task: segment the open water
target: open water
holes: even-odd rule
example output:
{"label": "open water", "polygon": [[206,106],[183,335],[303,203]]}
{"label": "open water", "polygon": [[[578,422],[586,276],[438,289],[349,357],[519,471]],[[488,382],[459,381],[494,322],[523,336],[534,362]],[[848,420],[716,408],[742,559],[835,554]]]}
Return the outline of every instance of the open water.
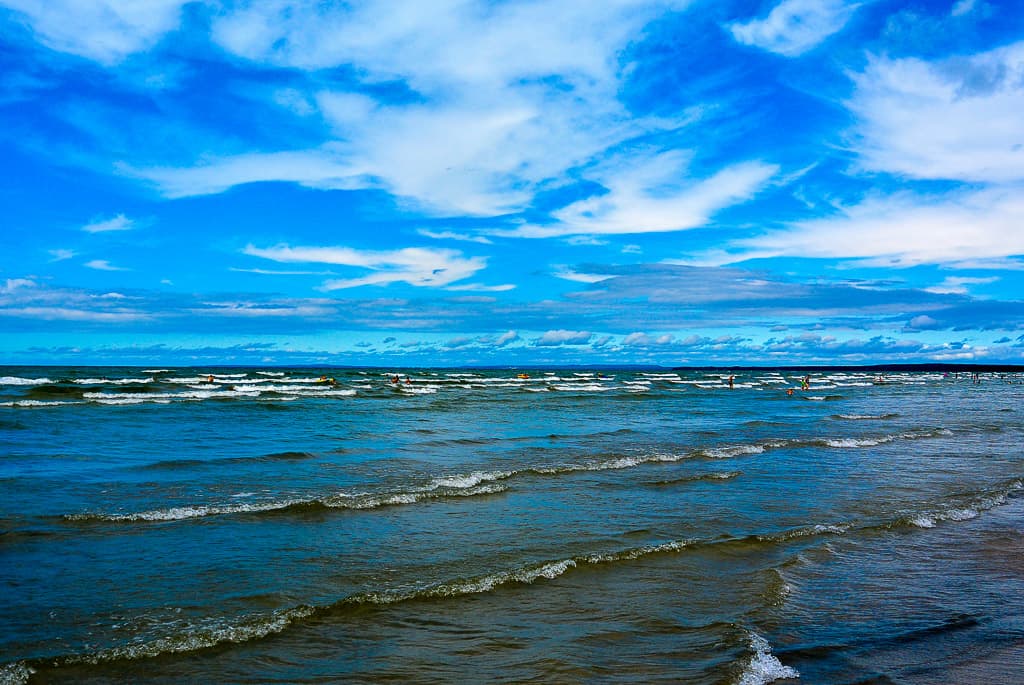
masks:
{"label": "open water", "polygon": [[0,368],[0,683],[369,682],[880,683],[1020,683],[1024,674],[1024,375],[905,373],[878,377],[852,371],[813,374],[810,390],[799,390],[801,373],[762,371],[727,373],[650,371],[439,370],[36,368]]}

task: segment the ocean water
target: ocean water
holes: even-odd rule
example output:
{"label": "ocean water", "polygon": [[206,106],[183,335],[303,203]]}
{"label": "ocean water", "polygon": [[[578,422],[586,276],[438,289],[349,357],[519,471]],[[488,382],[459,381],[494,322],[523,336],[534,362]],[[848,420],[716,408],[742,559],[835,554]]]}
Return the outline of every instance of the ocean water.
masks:
{"label": "ocean water", "polygon": [[0,683],[362,682],[887,683],[1020,683],[1024,672],[1024,375],[915,373],[820,372],[800,391],[801,372],[763,370],[728,373],[656,370],[566,370],[5,368],[0,379]]}

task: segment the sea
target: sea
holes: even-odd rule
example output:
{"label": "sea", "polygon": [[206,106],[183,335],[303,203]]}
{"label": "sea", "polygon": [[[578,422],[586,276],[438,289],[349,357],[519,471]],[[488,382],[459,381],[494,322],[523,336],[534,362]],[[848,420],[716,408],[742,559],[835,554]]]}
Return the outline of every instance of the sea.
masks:
{"label": "sea", "polygon": [[861,370],[468,369],[4,367],[0,369],[0,683],[691,683],[751,685],[770,683],[1021,683],[1024,675],[1024,374]]}

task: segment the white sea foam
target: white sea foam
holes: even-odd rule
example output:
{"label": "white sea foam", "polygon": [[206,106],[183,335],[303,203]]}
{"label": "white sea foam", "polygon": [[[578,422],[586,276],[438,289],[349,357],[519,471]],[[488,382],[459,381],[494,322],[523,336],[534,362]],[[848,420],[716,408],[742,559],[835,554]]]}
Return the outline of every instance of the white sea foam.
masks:
{"label": "white sea foam", "polygon": [[[174,521],[201,518],[210,516],[281,511],[293,506],[320,505],[331,508],[362,510],[388,506],[413,504],[424,500],[445,497],[467,497],[499,493],[507,490],[502,484],[491,482],[485,482],[478,485],[443,491],[428,489],[387,493],[338,493],[319,499],[289,498],[265,501],[210,505],[193,505],[121,514],[91,513],[69,514],[63,518],[71,521],[152,522]],[[232,499],[242,499],[256,494],[247,492],[231,495]]]}
{"label": "white sea foam", "polygon": [[887,414],[877,415],[849,414],[838,414],[838,418],[850,420],[880,420],[888,418],[892,415]]}
{"label": "white sea foam", "polygon": [[799,678],[799,673],[796,669],[784,665],[771,652],[771,647],[765,639],[754,633],[750,633],[750,648],[753,653],[749,663],[738,681],[738,685],[766,685],[780,679],[792,679]]}
{"label": "white sea foam", "polygon": [[703,449],[702,453],[709,457],[718,459],[757,454],[765,452],[765,446],[761,445],[736,445],[726,447]]}
{"label": "white sea foam", "polygon": [[830,447],[837,448],[853,448],[875,446],[890,442],[895,439],[895,436],[886,436],[877,438],[852,438],[830,439],[825,440],[825,444]]}
{"label": "white sea foam", "polygon": [[53,401],[31,400],[17,400],[13,401],[0,402],[0,406],[17,407],[42,407],[59,406],[77,404],[82,404],[82,402],[74,401]]}
{"label": "white sea foam", "polygon": [[75,379],[73,382],[77,384],[87,384],[92,385],[101,384],[116,385],[135,384],[150,383],[155,380],[151,376],[144,378],[122,378],[118,379],[96,378]]}
{"label": "white sea foam", "polygon": [[28,683],[35,672],[33,669],[23,662],[12,662],[0,666],[0,685],[23,685]]}
{"label": "white sea foam", "polygon": [[833,525],[816,524],[816,525],[792,529],[783,532],[754,536],[760,541],[787,541],[800,538],[828,534],[843,534],[851,528],[851,524]]}
{"label": "white sea foam", "polygon": [[221,398],[254,397],[260,395],[259,391],[225,390],[192,390],[188,392],[164,393],[119,393],[115,394],[99,392],[88,392],[83,394],[84,399],[95,401],[102,404],[134,404],[150,402],[165,403],[176,401],[191,401]]}
{"label": "white sea foam", "polygon": [[825,445],[835,448],[854,448],[875,446],[899,440],[913,440],[952,435],[952,431],[945,429],[937,429],[929,431],[906,432],[893,435],[887,435],[875,437],[849,438],[836,438],[823,440]]}
{"label": "white sea foam", "polygon": [[516,471],[499,471],[489,472],[478,471],[464,475],[458,475],[434,479],[429,487],[431,491],[438,488],[470,488],[485,482],[503,480],[515,475]]}
{"label": "white sea foam", "polygon": [[507,489],[502,484],[492,482],[450,491],[440,492],[425,490],[374,495],[365,493],[359,495],[349,496],[342,494],[323,500],[323,504],[328,507],[351,509],[372,509],[385,506],[404,505],[413,504],[424,500],[455,496],[466,497],[501,493]]}
{"label": "white sea foam", "polygon": [[443,597],[488,592],[499,586],[514,582],[531,584],[540,578],[553,579],[563,574],[570,569],[576,567],[576,561],[569,559],[546,563],[538,566],[496,573],[470,580],[437,586],[426,591],[422,595],[430,597]]}
{"label": "white sea foam", "polygon": [[600,392],[610,390],[614,386],[609,386],[596,383],[569,382],[571,383],[555,384],[551,386],[554,390],[565,391]]}
{"label": "white sea foam", "polygon": [[438,386],[414,386],[406,385],[401,388],[402,392],[415,395],[434,394],[438,391]]}
{"label": "white sea foam", "polygon": [[1010,492],[1017,490],[1024,489],[1024,480],[1018,479],[1013,481],[1000,492],[987,494],[957,506],[953,506],[935,511],[919,513],[906,520],[911,524],[923,528],[931,528],[936,526],[938,522],[945,521],[959,522],[977,518],[982,512],[1006,504]]}
{"label": "white sea foam", "polygon": [[101,520],[115,522],[150,522],[182,520],[216,515],[270,511],[282,509],[295,504],[303,503],[303,500],[284,500],[256,503],[243,503],[231,505],[201,505],[174,507],[163,509],[123,514],[73,514],[65,516],[68,520]]}
{"label": "white sea foam", "polygon": [[312,615],[316,610],[308,606],[299,606],[263,616],[250,616],[227,624],[219,623],[192,625],[185,631],[144,642],[137,642],[101,650],[95,653],[63,658],[62,663],[73,664],[78,663],[97,664],[113,661],[151,658],[166,654],[190,652],[211,647],[225,642],[240,643],[264,637],[268,635],[281,632],[293,622]]}
{"label": "white sea foam", "polygon": [[595,564],[634,560],[646,556],[654,554],[680,551],[694,544],[695,540],[679,540],[660,544],[640,547],[609,553],[589,555],[583,559],[587,562]]}
{"label": "white sea foam", "polygon": [[54,383],[54,381],[48,378],[28,378],[12,376],[0,377],[0,385],[25,386],[48,384]]}
{"label": "white sea foam", "polygon": [[271,377],[282,377],[286,375],[284,372],[276,372],[260,371],[255,372],[260,375]]}

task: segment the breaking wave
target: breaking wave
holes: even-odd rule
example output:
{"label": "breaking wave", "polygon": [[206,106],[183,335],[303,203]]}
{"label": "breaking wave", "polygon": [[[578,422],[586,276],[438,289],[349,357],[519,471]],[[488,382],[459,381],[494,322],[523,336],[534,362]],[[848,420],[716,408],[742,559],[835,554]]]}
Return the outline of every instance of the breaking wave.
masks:
{"label": "breaking wave", "polygon": [[755,633],[750,633],[750,649],[752,653],[746,668],[738,680],[736,685],[766,685],[780,679],[792,679],[799,678],[799,671],[783,664],[772,654],[770,645],[765,639]]}

